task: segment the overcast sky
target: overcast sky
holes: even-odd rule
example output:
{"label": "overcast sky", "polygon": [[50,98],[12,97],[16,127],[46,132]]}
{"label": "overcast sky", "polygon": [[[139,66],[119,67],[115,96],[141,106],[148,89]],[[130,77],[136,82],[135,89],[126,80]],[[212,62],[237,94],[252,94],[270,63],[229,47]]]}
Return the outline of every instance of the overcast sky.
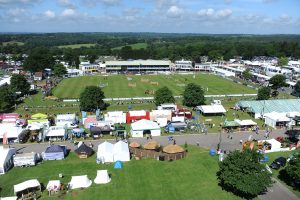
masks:
{"label": "overcast sky", "polygon": [[164,32],[168,33],[172,32],[181,33],[214,33],[218,34],[229,33],[258,34],[300,34],[300,0],[0,0],[0,31],[3,32]]}

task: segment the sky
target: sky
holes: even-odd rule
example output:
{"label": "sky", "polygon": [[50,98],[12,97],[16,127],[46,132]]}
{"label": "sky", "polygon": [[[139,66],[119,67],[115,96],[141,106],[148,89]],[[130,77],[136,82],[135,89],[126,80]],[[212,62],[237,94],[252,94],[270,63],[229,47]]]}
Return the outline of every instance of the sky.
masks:
{"label": "sky", "polygon": [[0,32],[148,32],[171,33],[193,33],[216,34],[300,34],[300,0],[0,0]]}

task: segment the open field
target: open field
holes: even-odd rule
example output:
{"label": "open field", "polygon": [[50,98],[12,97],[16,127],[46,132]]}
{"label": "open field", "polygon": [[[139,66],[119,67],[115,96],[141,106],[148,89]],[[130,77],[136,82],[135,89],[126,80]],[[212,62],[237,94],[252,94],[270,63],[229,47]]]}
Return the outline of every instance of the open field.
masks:
{"label": "open field", "polygon": [[186,158],[172,162],[163,162],[152,159],[143,159],[139,161],[133,160],[124,164],[124,168],[117,170],[113,169],[113,164],[105,165],[97,165],[95,159],[95,155],[85,160],[79,159],[72,153],[64,161],[46,161],[36,167],[28,168],[14,168],[5,175],[0,176],[0,187],[2,188],[1,195],[6,196],[13,194],[13,185],[29,179],[36,178],[46,186],[49,180],[55,180],[59,179],[58,174],[63,172],[64,178],[60,179],[64,183],[68,183],[73,175],[82,175],[87,174],[89,178],[93,180],[96,176],[96,170],[105,169],[111,174],[112,180],[108,185],[97,185],[93,183],[90,188],[81,190],[75,190],[62,197],[49,197],[46,190],[44,191],[42,199],[112,199],[133,199],[163,199],[167,200],[184,199],[240,199],[229,193],[222,190],[218,185],[216,175],[218,168],[218,164],[217,157],[213,157],[209,156],[208,151],[193,146],[189,146],[189,152]]}
{"label": "open field", "polygon": [[87,48],[91,47],[96,46],[96,44],[88,43],[86,44],[79,44],[65,45],[58,46],[58,48],[69,48],[74,49],[83,47],[87,47]]}
{"label": "open field", "polygon": [[24,45],[24,43],[22,42],[14,41],[10,41],[8,42],[3,42],[2,45],[4,46],[11,45],[15,44],[19,46]]}
{"label": "open field", "polygon": [[[147,47],[147,43],[135,43],[137,44],[125,45],[127,46],[131,46],[133,50],[134,48],[134,50],[143,49],[141,48],[146,49]],[[112,48],[112,50],[119,50],[125,46],[121,46],[119,47]]]}
{"label": "open field", "polygon": [[206,94],[244,94],[255,93],[258,91],[230,81],[218,76],[207,74],[196,74],[194,80],[193,75],[150,75],[136,76],[114,75],[105,77],[103,76],[87,76],[65,79],[53,90],[54,95],[60,98],[79,98],[80,94],[84,89],[87,86],[95,85],[96,86],[108,84],[103,88],[106,98],[121,97],[130,97],[149,96],[153,96],[153,94],[147,96],[144,92],[148,90],[152,92],[164,86],[169,87],[175,96],[181,95],[184,90],[185,85],[189,83],[196,83],[200,85],[204,88]]}

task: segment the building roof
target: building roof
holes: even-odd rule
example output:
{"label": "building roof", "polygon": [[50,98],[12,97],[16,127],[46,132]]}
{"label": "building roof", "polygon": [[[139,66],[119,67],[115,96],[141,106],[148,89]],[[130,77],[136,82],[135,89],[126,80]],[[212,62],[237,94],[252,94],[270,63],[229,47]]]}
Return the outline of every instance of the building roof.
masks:
{"label": "building roof", "polygon": [[274,112],[283,113],[296,112],[300,112],[300,99],[281,99],[279,100],[271,100],[251,101],[241,101],[237,103],[238,106],[243,108],[247,108],[250,112],[257,113],[263,113],[261,114]]}
{"label": "building roof", "polygon": [[47,147],[45,151],[45,153],[51,153],[60,152],[64,152],[64,147],[63,147],[59,145],[52,145],[48,147]]}
{"label": "building roof", "polygon": [[167,60],[130,60],[126,61],[106,61],[106,66],[116,65],[117,66],[132,66],[149,65],[159,65],[157,66],[166,65],[170,65],[171,63],[171,61]]}
{"label": "building roof", "polygon": [[140,120],[131,124],[131,128],[133,131],[150,130],[160,130],[160,129],[159,125],[155,122],[148,120],[143,119],[141,120]]}

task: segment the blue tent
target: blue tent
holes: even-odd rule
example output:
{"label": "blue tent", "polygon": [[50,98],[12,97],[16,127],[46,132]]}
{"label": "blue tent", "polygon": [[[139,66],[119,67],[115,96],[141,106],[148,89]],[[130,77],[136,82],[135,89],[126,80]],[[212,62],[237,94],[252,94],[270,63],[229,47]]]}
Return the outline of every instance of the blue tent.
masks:
{"label": "blue tent", "polygon": [[123,166],[122,162],[118,160],[118,161],[115,162],[114,167],[115,169],[119,169],[123,168]]}
{"label": "blue tent", "polygon": [[56,145],[52,145],[48,147],[47,147],[44,153],[43,159],[46,160],[60,160],[64,159],[65,156],[67,152],[67,150],[65,146]]}

